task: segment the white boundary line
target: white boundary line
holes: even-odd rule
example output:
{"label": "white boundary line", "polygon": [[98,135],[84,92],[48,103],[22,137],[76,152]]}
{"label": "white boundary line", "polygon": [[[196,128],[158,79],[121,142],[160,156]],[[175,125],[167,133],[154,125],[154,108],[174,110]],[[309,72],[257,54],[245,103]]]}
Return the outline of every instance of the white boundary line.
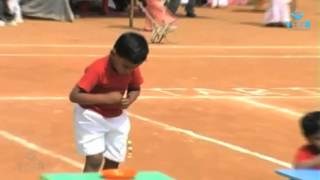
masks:
{"label": "white boundary line", "polygon": [[[170,125],[153,120],[133,113],[129,113],[130,116],[140,120],[160,127],[167,130],[183,134],[191,137],[197,139],[215,144],[219,145],[237,152],[244,154],[250,155],[263,160],[282,166],[288,168],[292,167],[290,163],[279,160],[270,156],[267,156],[244,148],[239,146],[228,143],[209,137],[199,134],[189,130],[180,128]],[[0,136],[1,136],[9,140],[17,143],[27,148],[35,151],[41,154],[46,155],[64,162],[78,168],[82,168],[82,164],[69,158],[46,149],[28,141],[24,139],[2,130],[0,130]],[[54,99],[49,99],[52,100]]]}
{"label": "white boundary line", "polygon": [[224,142],[219,140],[202,135],[189,130],[175,127],[174,126],[163,123],[138,115],[131,113],[129,113],[130,116],[146,122],[163,128],[163,129],[183,134],[191,137],[197,139],[215,144],[219,145],[237,152],[253,156],[260,159],[279,165],[287,168],[291,168],[291,164],[287,162],[282,161],[269,156],[264,155],[253,151],[251,151],[242,147]]}
{"label": "white boundary line", "polygon": [[267,104],[258,102],[251,99],[244,98],[238,97],[240,98],[233,98],[233,100],[234,100],[249,104],[259,108],[265,109],[269,109],[280,112],[291,115],[291,116],[300,117],[304,115],[301,113],[296,112],[289,109],[280,107]]}
{"label": "white boundary line", "polygon": [[[147,57],[154,58],[165,58],[164,60],[168,59],[169,58],[182,58],[186,59],[203,58],[260,58],[277,59],[281,58],[282,59],[299,59],[303,58],[314,59],[320,58],[320,55],[307,55],[309,54],[301,55],[250,55],[200,55],[185,55],[187,54],[181,55],[174,54],[170,55],[163,55],[153,54],[155,55],[150,55]],[[44,53],[44,54],[39,53],[35,54],[29,53],[0,53],[1,58],[2,57],[98,57],[107,55],[105,54],[48,54]]]}
{"label": "white boundary line", "polygon": [[[269,156],[264,155],[244,148],[239,146],[234,145],[212,138],[196,133],[192,131],[176,127],[147,118],[131,113],[129,115],[140,120],[159,126],[165,129],[183,134],[198,139],[212,143],[217,144],[230,149],[237,152],[253,156],[260,159],[285,167],[290,168],[291,164],[287,162],[282,161]],[[12,135],[4,131],[0,131],[0,135],[8,139],[16,142],[36,151],[50,156],[68,163],[74,166],[81,167],[81,164],[77,164],[77,162],[73,162],[73,160],[67,159],[66,160],[64,156],[58,155],[52,152],[33,144],[26,141],[22,139]],[[285,108],[275,106],[257,102],[246,98],[235,97],[230,99],[246,103],[254,106],[260,108],[269,109],[273,110],[293,116],[298,117],[302,116],[302,114]],[[62,100],[62,97],[57,99],[53,98],[47,99],[48,100]],[[67,100],[64,96],[63,100]],[[39,101],[39,98],[34,99]],[[29,97],[29,100],[33,98]],[[46,96],[49,97],[51,96]]]}
{"label": "white boundary line", "polygon": [[24,139],[10,133],[6,131],[0,130],[0,136],[1,136],[6,139],[17,143],[29,149],[37,152],[43,155],[45,155],[54,158],[80,169],[83,167],[83,164],[67,157],[54,152],[44,148],[40,146],[30,142]]}
{"label": "white boundary line", "polygon": [[[287,45],[276,45],[262,46],[258,45],[238,46],[229,46],[207,45],[150,45],[151,48],[160,49],[320,49],[320,46],[301,45],[297,46]],[[19,43],[21,44],[9,43],[2,43],[1,42],[0,47],[28,47],[59,48],[104,48],[102,49],[108,48],[110,48],[114,45],[108,44],[27,44]]]}

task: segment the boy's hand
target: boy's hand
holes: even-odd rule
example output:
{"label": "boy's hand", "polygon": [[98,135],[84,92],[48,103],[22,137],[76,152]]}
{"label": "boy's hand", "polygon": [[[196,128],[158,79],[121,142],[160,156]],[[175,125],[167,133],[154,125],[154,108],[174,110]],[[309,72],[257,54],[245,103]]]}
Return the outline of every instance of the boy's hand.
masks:
{"label": "boy's hand", "polygon": [[106,104],[117,104],[121,103],[122,97],[123,96],[120,92],[114,91],[115,92],[110,92],[105,94],[105,100]]}
{"label": "boy's hand", "polygon": [[122,98],[121,101],[121,108],[123,109],[127,109],[129,107],[130,103],[129,99],[127,98]]}

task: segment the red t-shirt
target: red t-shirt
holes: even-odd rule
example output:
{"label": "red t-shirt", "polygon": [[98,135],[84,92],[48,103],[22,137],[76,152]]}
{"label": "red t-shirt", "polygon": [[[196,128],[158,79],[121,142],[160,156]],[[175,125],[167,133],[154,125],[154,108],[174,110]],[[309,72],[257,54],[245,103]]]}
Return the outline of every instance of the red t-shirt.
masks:
{"label": "red t-shirt", "polygon": [[[95,61],[85,69],[85,73],[80,80],[77,85],[82,89],[88,93],[96,94],[101,93],[105,93],[113,91],[118,91],[124,94],[128,87],[139,88],[143,81],[142,76],[138,67],[134,69],[132,73],[128,75],[121,75],[114,71],[111,66],[109,62],[109,57],[104,57]],[[121,106],[113,105],[81,105],[83,108],[90,109],[106,117],[112,117],[119,116],[122,112]]]}
{"label": "red t-shirt", "polygon": [[[313,159],[318,155],[320,154],[319,150],[318,150],[314,147],[310,145],[305,145],[301,147],[300,147],[297,152],[295,156],[294,161],[296,163],[302,162]],[[320,166],[317,166],[312,169],[320,169]]]}

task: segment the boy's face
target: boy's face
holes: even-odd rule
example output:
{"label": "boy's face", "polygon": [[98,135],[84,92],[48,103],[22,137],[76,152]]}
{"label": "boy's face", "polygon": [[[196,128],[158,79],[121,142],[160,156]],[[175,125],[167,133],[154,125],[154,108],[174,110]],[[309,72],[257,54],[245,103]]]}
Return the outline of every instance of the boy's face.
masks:
{"label": "boy's face", "polygon": [[319,149],[320,149],[320,132],[319,132],[315,134],[310,136],[307,138],[310,144],[311,144],[315,146]]}
{"label": "boy's face", "polygon": [[121,57],[113,50],[112,49],[110,58],[111,64],[113,68],[118,74],[125,75],[129,74],[139,65],[134,64],[127,60]]}

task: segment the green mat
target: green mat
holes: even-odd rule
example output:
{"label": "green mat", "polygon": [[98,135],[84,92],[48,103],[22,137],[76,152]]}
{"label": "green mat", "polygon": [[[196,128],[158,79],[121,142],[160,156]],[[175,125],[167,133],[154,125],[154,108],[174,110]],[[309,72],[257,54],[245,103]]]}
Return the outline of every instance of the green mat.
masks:
{"label": "green mat", "polygon": [[[41,176],[41,180],[103,180],[99,173],[55,173],[57,174],[52,173],[50,174],[44,174]],[[141,171],[139,172],[138,172],[134,179],[135,180],[174,180],[174,179],[158,171]]]}

